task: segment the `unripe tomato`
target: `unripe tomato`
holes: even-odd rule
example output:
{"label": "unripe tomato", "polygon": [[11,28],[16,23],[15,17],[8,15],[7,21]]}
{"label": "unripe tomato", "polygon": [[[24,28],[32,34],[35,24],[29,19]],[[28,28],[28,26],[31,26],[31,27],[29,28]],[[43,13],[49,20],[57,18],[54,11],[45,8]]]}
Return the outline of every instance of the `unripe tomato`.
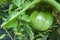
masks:
{"label": "unripe tomato", "polygon": [[53,17],[51,13],[47,12],[40,12],[36,11],[32,13],[30,17],[30,23],[32,27],[33,28],[39,31],[44,31],[48,30],[51,26],[53,22]]}

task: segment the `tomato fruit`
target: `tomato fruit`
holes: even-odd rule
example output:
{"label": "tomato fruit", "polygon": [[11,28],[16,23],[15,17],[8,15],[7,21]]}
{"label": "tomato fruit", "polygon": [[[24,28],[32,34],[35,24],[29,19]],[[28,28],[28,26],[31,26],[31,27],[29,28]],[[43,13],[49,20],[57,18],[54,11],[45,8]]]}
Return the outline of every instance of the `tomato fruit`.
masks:
{"label": "tomato fruit", "polygon": [[31,14],[30,19],[30,23],[32,27],[33,28],[39,31],[45,31],[49,29],[53,23],[53,17],[51,13],[47,12],[41,12],[35,11]]}

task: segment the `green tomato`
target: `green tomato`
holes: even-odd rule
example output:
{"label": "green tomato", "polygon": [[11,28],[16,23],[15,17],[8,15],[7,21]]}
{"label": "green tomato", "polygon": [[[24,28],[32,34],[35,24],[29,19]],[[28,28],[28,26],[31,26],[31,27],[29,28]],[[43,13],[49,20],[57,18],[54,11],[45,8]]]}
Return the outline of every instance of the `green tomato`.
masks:
{"label": "green tomato", "polygon": [[32,27],[33,28],[39,31],[44,31],[48,30],[51,26],[53,22],[53,17],[51,13],[47,12],[41,12],[35,11],[31,14],[30,19],[30,23]]}

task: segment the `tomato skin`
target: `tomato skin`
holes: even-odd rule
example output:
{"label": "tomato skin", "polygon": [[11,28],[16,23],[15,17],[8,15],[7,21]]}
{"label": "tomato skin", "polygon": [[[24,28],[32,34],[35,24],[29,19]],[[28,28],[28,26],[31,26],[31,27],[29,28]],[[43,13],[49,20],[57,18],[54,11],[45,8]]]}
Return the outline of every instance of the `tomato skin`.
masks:
{"label": "tomato skin", "polygon": [[33,28],[39,31],[44,31],[48,30],[51,26],[53,22],[53,17],[51,13],[47,12],[41,12],[35,11],[31,14],[30,19],[30,23],[32,27]]}

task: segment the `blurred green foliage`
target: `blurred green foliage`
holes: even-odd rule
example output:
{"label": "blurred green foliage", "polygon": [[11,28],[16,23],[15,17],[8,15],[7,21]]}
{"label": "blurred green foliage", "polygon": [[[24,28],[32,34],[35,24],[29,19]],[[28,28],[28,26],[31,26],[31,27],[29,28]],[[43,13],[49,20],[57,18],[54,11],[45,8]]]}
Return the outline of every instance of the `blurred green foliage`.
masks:
{"label": "blurred green foliage", "polygon": [[[35,0],[0,0],[0,19],[3,19],[0,21],[4,21],[2,23],[3,25],[7,23],[8,24],[3,27],[1,27],[3,30],[4,28],[7,33],[5,34],[3,34],[5,33],[1,34],[0,39],[1,39],[5,38],[6,34],[9,34],[7,35],[12,39],[10,40],[15,40],[15,38],[18,38],[20,40],[48,40],[46,39],[51,40],[60,40],[60,28],[59,30],[60,26],[60,23],[59,25],[60,21],[59,23],[56,21],[59,21],[60,19],[56,19],[59,17],[60,18],[59,12],[51,5],[46,2],[40,1],[42,2],[35,4],[37,5],[33,5],[28,9],[20,14],[19,16],[12,20],[11,19],[15,17],[15,15],[19,13],[19,12],[25,8],[30,4],[33,3],[31,2]],[[40,11],[52,12],[51,13],[55,10],[57,12],[55,12],[56,14],[55,16],[53,14],[55,21],[54,19],[54,22],[52,26],[52,28],[45,32],[42,32],[32,29],[31,25],[29,23],[30,16],[33,11],[37,11],[35,10]],[[12,37],[13,33],[11,36],[10,31],[12,31],[14,33],[14,37]],[[58,0],[55,1],[60,2]],[[56,15],[58,16],[56,17],[55,18]],[[11,29],[12,30],[10,30],[10,29]],[[59,35],[59,36],[58,37],[58,35]],[[16,36],[18,37],[15,37]]]}

